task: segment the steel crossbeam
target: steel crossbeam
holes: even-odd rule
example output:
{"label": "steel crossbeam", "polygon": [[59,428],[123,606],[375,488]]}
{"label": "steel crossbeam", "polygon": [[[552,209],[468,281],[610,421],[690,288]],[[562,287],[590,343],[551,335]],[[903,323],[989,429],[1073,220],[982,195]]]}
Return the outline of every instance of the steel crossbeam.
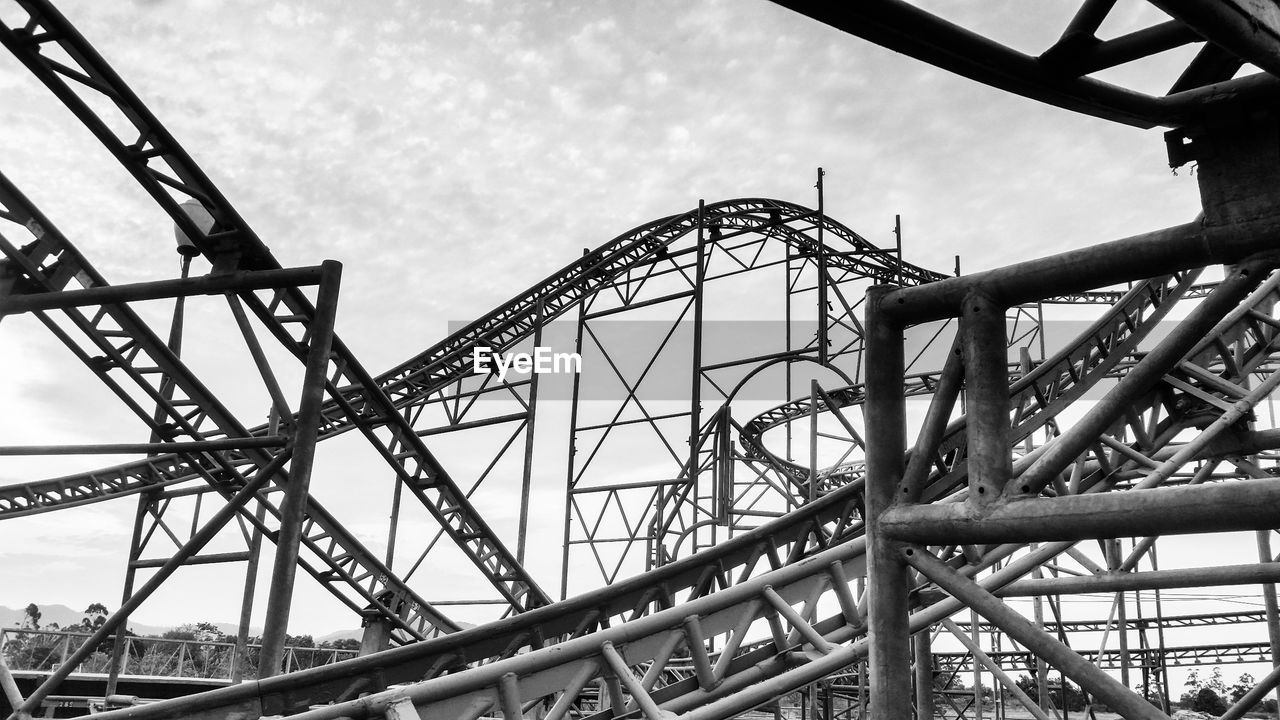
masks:
{"label": "steel crossbeam", "polygon": [[[1147,127],[1192,124],[1211,114],[1226,112],[1229,105],[1273,100],[1280,91],[1277,30],[1280,25],[1273,6],[1241,0],[1152,0],[1153,4],[1171,13],[1177,20],[1159,23],[1104,41],[1095,36],[1114,3],[1082,2],[1075,19],[1065,28],[1060,39],[1035,56],[1020,52],[994,39],[941,18],[905,0],[872,0],[851,4],[823,2],[819,0],[773,0],[780,5],[838,29],[984,84],[1058,107],[1128,125]],[[1092,76],[1095,72],[1154,57],[1181,46],[1205,42],[1194,62],[1169,80],[1171,90],[1162,96],[1113,84]],[[1237,70],[1246,62],[1254,62],[1266,72],[1235,78]]]}

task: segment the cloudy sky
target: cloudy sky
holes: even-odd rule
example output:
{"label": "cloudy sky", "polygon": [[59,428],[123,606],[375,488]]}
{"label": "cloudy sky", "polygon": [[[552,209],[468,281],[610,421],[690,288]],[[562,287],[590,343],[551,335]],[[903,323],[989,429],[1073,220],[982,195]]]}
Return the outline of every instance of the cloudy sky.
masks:
{"label": "cloudy sky", "polygon": [[[957,254],[968,272],[1188,221],[1198,212],[1194,178],[1168,169],[1159,131],[1137,131],[1008,96],[865,43],[760,0],[570,2],[276,2],[161,0],[107,3],[65,0],[58,5],[180,140],[286,266],[338,259],[345,265],[338,331],[373,372],[388,368],[444,336],[447,322],[471,320],[593,247],[641,223],[694,208],[700,198],[771,197],[812,205],[816,167],[826,168],[827,213],[874,241],[891,244],[894,214],[903,215],[906,259],[946,272]],[[0,56],[0,169],[17,183],[115,284],[171,277],[176,269],[169,221],[61,105],[10,56]],[[11,521],[0,527],[0,561],[11,575],[0,586],[0,604],[108,602],[116,599],[134,503]],[[65,379],[77,370],[37,329],[17,318],[0,323],[7,407],[0,428],[14,444],[48,436],[93,443],[88,400]],[[981,4],[981,16],[960,19],[1004,32],[1012,44],[1034,52],[1055,35],[1067,9],[1050,6],[1044,22],[1013,1]],[[235,610],[208,608],[187,597],[188,618],[160,603],[140,615],[147,623],[233,618]],[[326,611],[299,611],[302,631],[322,632],[342,624]],[[0,466],[2,483],[57,473],[16,462]],[[1118,9],[1115,32],[1151,19],[1144,3]],[[380,531],[372,518],[363,537],[373,544]]]}

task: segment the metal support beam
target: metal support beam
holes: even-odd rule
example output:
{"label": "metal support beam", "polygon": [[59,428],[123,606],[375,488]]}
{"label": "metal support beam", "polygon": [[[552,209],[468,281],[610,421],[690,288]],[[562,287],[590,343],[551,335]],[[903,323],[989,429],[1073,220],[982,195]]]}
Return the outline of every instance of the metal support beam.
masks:
{"label": "metal support beam", "polygon": [[898,540],[927,544],[1035,542],[1148,535],[1164,535],[1268,529],[1275,527],[1280,516],[1280,482],[1269,480],[1244,480],[1209,485],[1163,488],[1157,492],[1145,491],[1098,493],[1046,499],[1030,499],[1003,503],[979,518],[959,502],[891,508],[879,518],[880,530]]}
{"label": "metal support beam", "polygon": [[6,446],[0,446],[0,456],[57,455],[90,455],[215,452],[253,448],[278,448],[287,444],[284,437],[268,436],[219,439],[220,440],[143,443]]}
{"label": "metal support beam", "polygon": [[896,501],[904,468],[903,460],[906,450],[904,378],[905,362],[903,328],[884,311],[882,302],[893,288],[875,287],[868,292],[865,324],[867,356],[866,397],[866,508],[868,575],[869,668],[871,691],[871,706],[880,718],[907,718],[911,717],[910,645],[908,573],[896,544],[880,528],[879,519]]}
{"label": "metal support beam", "polygon": [[341,264],[326,260],[317,296],[315,317],[309,328],[310,340],[297,423],[293,430],[293,457],[281,509],[281,521],[265,618],[259,676],[264,678],[278,674],[284,655],[284,646],[293,594],[294,579],[298,564],[299,548],[309,492],[309,486],[324,399],[326,376],[333,338],[341,271]]}
{"label": "metal support beam", "polygon": [[1280,10],[1275,3],[1256,0],[1151,0],[1152,4],[1185,23],[1207,39],[1273,75],[1280,75]]}
{"label": "metal support beam", "polygon": [[[965,297],[960,310],[960,330],[965,372],[967,410],[969,485],[968,502],[978,508],[989,508],[999,501],[1012,474],[1010,450],[1009,399],[1009,379],[1004,308],[1000,307],[986,293],[976,290]],[[934,453],[933,447],[923,447],[917,449],[921,455]]]}
{"label": "metal support beam", "polygon": [[0,316],[26,312],[123,303],[149,300],[289,287],[303,287],[317,284],[321,280],[322,266],[250,272],[238,272],[189,278],[26,295],[13,295],[0,298]]}
{"label": "metal support beam", "polygon": [[920,323],[953,317],[965,297],[975,289],[982,289],[1001,305],[1012,306],[1054,296],[1089,290],[1097,287],[1128,282],[1205,265],[1237,263],[1256,253],[1274,251],[1276,239],[1280,234],[1280,221],[1273,219],[1228,227],[1207,228],[1197,221],[979,273],[892,291],[884,300],[886,310],[902,323]]}
{"label": "metal support beam", "polygon": [[932,635],[927,629],[913,634],[915,700],[916,720],[933,720],[933,705],[934,701],[933,690],[933,665],[931,643]]}
{"label": "metal support beam", "polygon": [[1280,563],[1264,562],[1265,563],[1162,570],[1142,572],[1118,572],[1095,575],[1024,579],[1012,582],[994,594],[1001,597],[1020,597],[1065,594],[1073,594],[1213,586],[1225,586],[1280,582]]}

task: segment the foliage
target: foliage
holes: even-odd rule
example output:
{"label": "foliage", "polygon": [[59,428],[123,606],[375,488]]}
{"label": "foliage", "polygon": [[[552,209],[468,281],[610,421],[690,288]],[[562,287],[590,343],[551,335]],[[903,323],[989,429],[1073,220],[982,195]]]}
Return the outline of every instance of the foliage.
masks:
{"label": "foliage", "polygon": [[1221,697],[1212,689],[1208,687],[1201,687],[1192,699],[1190,709],[1199,712],[1207,713],[1215,716],[1220,715],[1226,711],[1227,706]]}
{"label": "foliage", "polygon": [[339,638],[333,640],[321,642],[318,646],[320,648],[329,649],[359,651],[361,647],[361,640],[353,638]]}
{"label": "foliage", "polygon": [[[1051,678],[1046,682],[1050,697],[1055,707],[1061,707],[1064,703],[1064,694],[1066,710],[1084,710],[1086,705],[1085,697],[1080,688],[1069,681],[1065,681],[1065,686],[1061,680]],[[1034,701],[1038,701],[1039,692],[1035,678],[1026,674],[1021,674],[1014,683]]]}
{"label": "foliage", "polygon": [[40,625],[39,621],[41,617],[41,612],[36,604],[32,603],[27,606],[24,611],[24,617],[21,626],[24,629],[39,629]]}
{"label": "foliage", "polygon": [[[1181,706],[1200,712],[1219,715],[1242,697],[1256,685],[1256,680],[1250,673],[1244,673],[1229,687],[1222,676],[1221,668],[1215,667],[1209,677],[1203,679],[1198,668],[1188,673],[1184,692],[1178,701]],[[1274,700],[1268,700],[1255,705],[1251,710],[1271,710],[1274,705]]]}
{"label": "foliage", "polygon": [[184,624],[164,632],[161,637],[165,639],[169,639],[195,641],[203,643],[219,643],[233,640],[223,633],[213,622],[201,622]]}

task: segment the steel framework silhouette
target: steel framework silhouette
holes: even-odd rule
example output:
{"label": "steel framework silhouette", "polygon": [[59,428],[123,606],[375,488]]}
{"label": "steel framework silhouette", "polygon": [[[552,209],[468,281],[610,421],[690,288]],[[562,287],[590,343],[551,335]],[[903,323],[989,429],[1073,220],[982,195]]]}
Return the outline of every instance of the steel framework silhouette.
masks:
{"label": "steel framework silhouette", "polygon": [[[820,169],[816,208],[761,197],[707,203],[620,234],[395,368],[374,376],[333,331],[342,266],[283,267],[179,143],[65,17],[45,0],[9,0],[19,18],[0,25],[0,42],[69,109],[166,212],[189,242],[182,277],[113,287],[18,187],[0,175],[0,316],[31,314],[136,416],[149,440],[133,444],[4,446],[4,454],[136,453],[144,460],[0,488],[0,520],[136,495],[137,508],[121,609],[44,675],[16,675],[0,663],[0,687],[15,719],[58,704],[58,688],[92,656],[101,656],[105,718],[634,717],[728,718],[751,712],[835,718],[980,717],[983,682],[1002,686],[993,712],[1017,701],[1038,719],[1059,711],[1068,678],[1091,702],[1136,719],[1169,716],[1168,667],[1202,661],[1280,663],[1272,534],[1280,525],[1274,414],[1264,412],[1280,380],[1277,185],[1280,11],[1246,0],[1157,0],[1171,20],[1106,41],[1096,37],[1114,1],[1085,0],[1057,42],[1033,58],[898,0],[853,3],[779,2],[814,19],[978,81],[1078,112],[1140,127],[1164,127],[1172,166],[1196,162],[1203,206],[1193,222],[983,273],[952,277],[906,263],[825,214]],[[263,540],[275,546],[257,680],[151,704],[118,693],[130,643],[122,631],[131,613],[184,565],[244,563],[241,627],[233,653],[245,653]],[[183,359],[181,310],[162,334],[136,310],[143,302],[221,297],[258,380],[269,420],[246,420]],[[386,555],[375,554],[308,490],[319,442],[345,433],[360,439],[394,489]],[[282,674],[295,577],[301,569],[364,622],[361,657]],[[548,422],[559,422],[565,444],[560,587],[540,585],[527,568],[532,487]],[[474,369],[476,348],[502,353],[539,347],[560,320],[585,364],[571,382],[567,426],[536,374],[517,378]],[[458,599],[424,597],[420,569],[464,560],[486,595],[461,601],[493,610],[491,623],[465,629],[444,610]],[[1102,82],[1095,73],[1195,43],[1201,48],[1160,97]],[[1165,613],[1162,592],[1239,585],[1257,588],[1261,613]],[[1159,568],[1158,538],[1208,534],[1258,561]],[[1049,338],[1046,306],[1092,305],[1095,318],[1071,338]],[[1254,628],[1252,641],[1167,642],[1164,633],[1228,623]],[[1068,617],[1063,599],[1087,592],[1112,597],[1110,618]],[[744,328],[725,322],[725,307],[746,302],[772,307],[780,321]],[[521,496],[517,519],[493,520],[480,501],[492,487]],[[1280,684],[1280,668],[1260,679],[1223,717],[1239,717]],[[398,532],[410,520],[431,519],[435,534],[425,541]],[[487,449],[465,464],[443,460],[449,445]],[[974,673],[974,688],[956,690],[957,673]],[[1009,674],[1032,674],[1035,698]],[[1226,533],[1251,531],[1245,551]],[[187,276],[190,263],[208,263],[208,274]]]}

